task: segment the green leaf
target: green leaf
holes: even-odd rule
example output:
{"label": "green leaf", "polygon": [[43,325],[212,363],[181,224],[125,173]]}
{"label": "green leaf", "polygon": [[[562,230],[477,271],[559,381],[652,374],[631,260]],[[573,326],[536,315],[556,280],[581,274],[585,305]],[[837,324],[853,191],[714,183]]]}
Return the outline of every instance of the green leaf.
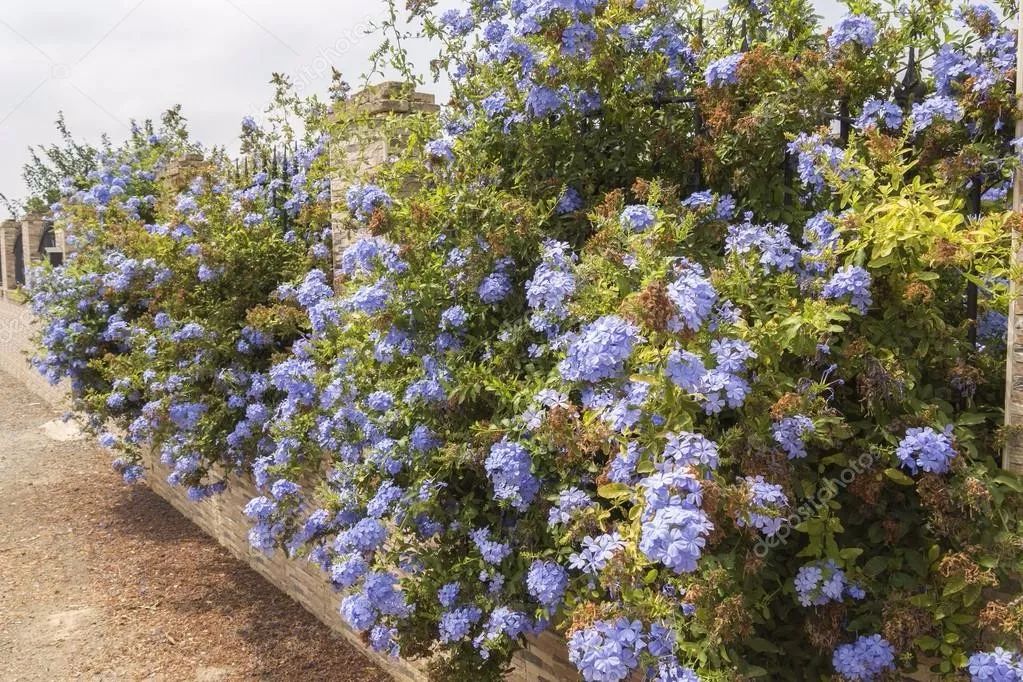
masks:
{"label": "green leaf", "polygon": [[762,653],[775,653],[781,651],[778,647],[766,639],[755,637],[744,641],[745,644],[755,651]]}
{"label": "green leaf", "polygon": [[623,483],[608,483],[598,487],[597,494],[602,498],[614,500],[629,496],[632,492],[632,488],[628,485]]}
{"label": "green leaf", "polygon": [[862,548],[845,548],[840,551],[839,555],[843,560],[847,561],[852,561],[859,557],[864,551]]}
{"label": "green leaf", "polygon": [[953,576],[945,586],[942,592],[943,596],[949,596],[957,593],[963,590],[967,584],[965,578],[962,576]]}
{"label": "green leaf", "polygon": [[888,468],[883,471],[885,476],[897,484],[905,486],[913,486],[915,483],[913,479],[900,470],[892,468]]}

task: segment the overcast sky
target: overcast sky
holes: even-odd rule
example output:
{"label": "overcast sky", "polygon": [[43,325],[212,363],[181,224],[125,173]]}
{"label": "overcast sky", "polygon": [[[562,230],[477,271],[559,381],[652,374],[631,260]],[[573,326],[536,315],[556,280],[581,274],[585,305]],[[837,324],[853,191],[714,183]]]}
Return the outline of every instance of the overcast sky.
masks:
{"label": "overcast sky", "polygon": [[[274,70],[291,76],[303,94],[325,93],[330,79],[330,65],[337,67],[355,84],[368,67],[370,54],[380,42],[377,36],[364,34],[371,24],[386,16],[384,0],[97,0],[0,0],[0,192],[17,199],[26,193],[20,176],[28,145],[55,142],[54,121],[61,110],[74,136],[95,142],[104,131],[116,142],[125,137],[130,119],[154,118],[174,104],[181,103],[194,138],[208,145],[235,145],[241,116],[261,111],[272,94],[267,81]],[[417,65],[425,66],[431,54],[429,46],[412,46]],[[834,0],[827,0],[822,14],[836,16]]]}

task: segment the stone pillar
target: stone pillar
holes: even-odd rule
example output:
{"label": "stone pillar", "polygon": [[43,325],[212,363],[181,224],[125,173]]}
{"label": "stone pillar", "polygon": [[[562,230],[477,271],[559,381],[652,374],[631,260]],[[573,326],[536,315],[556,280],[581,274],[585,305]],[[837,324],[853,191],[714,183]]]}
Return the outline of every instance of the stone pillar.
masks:
{"label": "stone pillar", "polygon": [[388,163],[390,156],[404,145],[404,137],[389,129],[395,117],[418,113],[434,113],[440,111],[432,94],[407,91],[405,85],[399,82],[386,82],[366,88],[352,96],[336,114],[336,118],[353,124],[343,140],[332,143],[330,158],[334,174],[330,183],[332,236],[335,262],[339,262],[341,251],[359,236],[361,229],[348,214],[345,198],[348,188],[355,182],[371,182],[379,168]]}
{"label": "stone pillar", "polygon": [[4,221],[0,226],[0,297],[6,297],[7,290],[13,288],[14,273],[13,244],[8,245],[8,233],[14,225],[14,221]]}
{"label": "stone pillar", "polygon": [[[1003,459],[1003,468],[1018,474],[1023,474],[1023,298],[1017,282],[1013,281],[1011,285],[1007,342],[1006,397],[1005,404],[1006,443]],[[1016,264],[1023,263],[1023,249],[1021,245],[1019,230],[1019,219],[1023,213],[1023,170],[1016,168],[1013,189],[1013,210],[1016,216],[1013,226],[1013,258]],[[1016,73],[1016,91],[1020,106],[1023,106],[1023,69],[1017,68]],[[1023,135],[1023,118],[1018,105],[1015,134],[1017,138]],[[1023,10],[1017,15],[1017,37],[1023,37]],[[1023,64],[1023,41],[1017,39],[1017,64]]]}
{"label": "stone pillar", "polygon": [[32,214],[25,217],[21,223],[22,247],[26,286],[31,284],[31,269],[47,256],[40,248],[42,237],[46,227],[43,215]]}

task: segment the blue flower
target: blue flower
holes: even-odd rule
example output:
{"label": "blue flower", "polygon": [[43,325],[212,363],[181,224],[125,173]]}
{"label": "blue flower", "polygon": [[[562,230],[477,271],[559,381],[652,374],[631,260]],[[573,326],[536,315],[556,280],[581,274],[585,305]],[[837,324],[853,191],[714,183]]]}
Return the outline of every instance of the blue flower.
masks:
{"label": "blue flower", "polygon": [[367,315],[371,315],[382,311],[389,304],[392,288],[391,283],[384,278],[374,283],[361,287],[344,300],[344,304],[348,309],[361,312]]}
{"label": "blue flower", "polygon": [[586,682],[618,682],[627,678],[639,665],[638,657],[645,645],[642,626],[638,621],[630,621],[624,617],[614,621],[597,621],[589,627],[578,630],[569,638],[568,644],[570,661],[575,665]]}
{"label": "blue flower", "polygon": [[388,654],[393,657],[398,657],[400,653],[399,645],[395,642],[398,632],[396,628],[391,628],[378,625],[373,627],[370,633],[369,638],[370,647],[375,651]]}
{"label": "blue flower", "polygon": [[338,586],[342,588],[348,588],[353,585],[369,571],[369,566],[365,559],[358,553],[343,555],[330,568],[331,581]]}
{"label": "blue flower", "polygon": [[560,604],[568,583],[568,576],[566,570],[555,561],[535,560],[531,564],[527,574],[526,581],[528,591],[541,605],[549,610],[553,610]]}
{"label": "blue flower", "polygon": [[481,528],[475,530],[470,533],[470,537],[480,552],[485,562],[495,565],[500,564],[511,552],[511,547],[506,543],[500,543],[490,539],[490,531],[485,528]]}
{"label": "blue flower", "polygon": [[953,448],[949,436],[952,427],[947,427],[945,432],[939,432],[930,427],[922,428],[909,428],[904,438],[899,443],[896,454],[902,466],[914,474],[921,470],[928,473],[943,474],[949,472],[951,461],[955,458],[957,453]]}
{"label": "blue flower", "polygon": [[481,301],[486,304],[494,304],[499,302],[506,298],[511,291],[512,285],[510,276],[505,271],[495,271],[485,277],[478,288],[478,294]]}
{"label": "blue flower", "polygon": [[633,232],[640,233],[645,231],[654,225],[656,221],[656,217],[653,211],[648,206],[642,205],[630,205],[625,207],[620,216],[620,223],[622,227]]}
{"label": "blue flower", "polygon": [[385,412],[390,409],[394,403],[394,399],[393,395],[385,391],[375,391],[366,396],[366,405],[371,409],[378,412]]}
{"label": "blue flower", "polygon": [[440,642],[445,643],[455,642],[463,639],[468,635],[470,628],[481,618],[482,612],[477,606],[466,606],[446,612],[440,618],[439,626]]}
{"label": "blue flower", "polygon": [[555,212],[559,215],[566,215],[577,211],[583,207],[583,199],[580,193],[575,189],[567,186],[561,194],[555,207]]}
{"label": "blue flower", "polygon": [[525,111],[533,118],[543,118],[558,112],[564,105],[564,96],[558,91],[542,85],[533,85],[528,90],[525,101]]}
{"label": "blue flower", "polygon": [[740,527],[748,526],[760,530],[765,536],[770,537],[778,533],[784,520],[783,511],[788,507],[789,502],[780,485],[767,483],[761,475],[753,477],[747,476],[744,480],[744,490],[748,504],[748,509],[743,512],[736,521],[736,525]]}
{"label": "blue flower", "polygon": [[562,319],[567,313],[564,307],[564,301],[575,292],[576,283],[573,268],[576,258],[567,243],[547,239],[542,246],[542,260],[526,285],[527,305],[545,318]]}
{"label": "blue flower", "polygon": [[852,14],[845,17],[837,23],[828,39],[829,48],[834,51],[851,42],[856,43],[866,50],[872,48],[876,42],[877,36],[877,25],[872,19],[863,15]]}
{"label": "blue flower", "polygon": [[452,33],[457,36],[465,35],[475,29],[475,22],[472,11],[467,9],[463,13],[455,9],[449,9],[442,13],[440,17],[440,23]]}
{"label": "blue flower", "polygon": [[861,314],[865,314],[872,303],[872,298],[870,290],[871,284],[871,276],[864,268],[857,266],[845,266],[836,272],[823,288],[822,295],[827,299],[839,299],[848,296],[853,307],[857,308]]}
{"label": "blue flower", "polygon": [[430,141],[425,146],[425,150],[428,157],[431,162],[448,164],[452,163],[455,159],[453,148],[453,141],[449,138],[442,138]]}
{"label": "blue flower", "polygon": [[745,53],[736,53],[719,59],[709,64],[705,71],[705,81],[708,86],[713,87],[720,87],[734,84],[738,82],[738,68],[742,61]]}
{"label": "blue flower", "polygon": [[340,268],[343,273],[350,276],[355,274],[370,273],[378,263],[388,271],[396,274],[404,272],[407,268],[407,264],[398,257],[398,247],[383,237],[377,236],[360,238],[345,249],[342,254]]}
{"label": "blue flower", "polygon": [[468,319],[468,312],[460,305],[454,305],[443,311],[440,321],[440,328],[450,330],[458,330],[464,327]]}
{"label": "blue flower", "polygon": [[718,465],[718,449],[715,443],[700,434],[688,432],[682,432],[678,434],[668,433],[664,452],[665,460],[671,460],[674,466],[705,466],[711,469],[716,469]]}
{"label": "blue flower", "polygon": [[822,135],[801,133],[787,146],[788,153],[796,155],[797,165],[797,172],[801,181],[805,185],[814,193],[821,192],[825,187],[825,170],[838,171],[844,158],[844,152],[839,148],[825,141]]}
{"label": "blue flower", "polygon": [[831,560],[808,563],[799,569],[793,583],[800,604],[805,607],[816,606],[822,606],[830,602],[840,602],[845,595],[859,599],[866,595],[859,586],[847,582],[844,572]]}
{"label": "blue flower", "polygon": [[539,482],[531,472],[532,462],[527,450],[522,445],[505,439],[491,446],[489,454],[485,461],[485,468],[494,488],[495,499],[508,501],[520,511],[526,511],[539,489]]}
{"label": "blue flower", "polygon": [[584,537],[581,544],[581,550],[577,553],[573,553],[569,558],[569,566],[577,570],[596,575],[605,568],[615,553],[624,547],[624,543],[618,533],[603,534],[596,537],[588,536]]}
{"label": "blue flower", "polygon": [[559,492],[558,499],[555,505],[549,510],[548,521],[548,525],[563,524],[569,522],[574,512],[589,507],[593,503],[589,495],[580,489],[575,487],[569,487]]}
{"label": "blue flower", "polygon": [[879,125],[890,130],[896,130],[901,127],[903,120],[903,113],[901,108],[895,103],[874,98],[870,98],[865,101],[860,115],[853,124],[856,129],[863,131],[873,126]]}
{"label": "blue flower", "polygon": [[393,205],[393,199],[379,186],[371,184],[355,184],[348,188],[346,195],[346,205],[353,216],[360,221],[365,222],[376,209],[389,207]]}
{"label": "blue flower", "polygon": [[879,635],[875,634],[870,636],[861,636],[855,642],[838,646],[834,651],[832,661],[835,671],[848,680],[855,682],[863,682],[877,679],[884,672],[894,668],[894,650],[890,643]]}
{"label": "blue flower", "polygon": [[677,280],[667,286],[667,296],[675,306],[680,318],[681,328],[693,331],[699,330],[712,311],[718,295],[713,286],[702,274],[702,270],[695,267],[688,267],[682,273]]}
{"label": "blue flower", "polygon": [[452,607],[456,602],[461,589],[459,583],[455,582],[444,584],[438,591],[438,600],[441,605],[446,608]]}
{"label": "blue flower", "polygon": [[979,652],[972,655],[969,659],[967,665],[971,678],[971,682],[1023,682],[1023,658],[1017,653],[1008,651],[1000,647],[996,647],[992,652]]}
{"label": "blue flower", "polygon": [[797,459],[805,457],[807,453],[805,445],[805,435],[814,433],[815,428],[813,422],[807,417],[803,415],[795,415],[784,418],[772,426],[772,436],[787,454],[789,459]]}
{"label": "blue flower", "polygon": [[494,118],[506,110],[509,99],[505,93],[498,91],[484,98],[481,104],[485,114],[490,118]]}
{"label": "blue flower", "polygon": [[339,548],[357,551],[368,552],[376,550],[386,540],[388,533],[386,526],[379,520],[371,518],[363,518],[350,528],[339,534],[335,542]]}
{"label": "blue flower", "polygon": [[346,622],[354,629],[361,632],[368,630],[376,623],[377,615],[369,598],[362,594],[353,594],[345,597],[342,601],[340,611]]}
{"label": "blue flower", "polygon": [[625,362],[631,355],[635,344],[640,341],[639,330],[635,325],[615,315],[608,315],[600,318],[582,328],[570,341],[565,358],[559,365],[559,371],[564,380],[594,382],[618,376],[622,372]]}
{"label": "blue flower", "polygon": [[961,104],[950,97],[939,95],[932,95],[920,102],[914,103],[910,113],[911,129],[914,134],[919,133],[931,126],[935,120],[943,120],[954,123],[961,121],[964,116],[964,110]]}

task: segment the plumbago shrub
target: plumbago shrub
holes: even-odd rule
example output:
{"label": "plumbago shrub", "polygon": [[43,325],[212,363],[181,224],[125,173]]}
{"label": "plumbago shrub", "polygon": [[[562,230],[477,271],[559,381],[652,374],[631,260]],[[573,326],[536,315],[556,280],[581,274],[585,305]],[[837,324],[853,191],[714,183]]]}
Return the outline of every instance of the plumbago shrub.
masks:
{"label": "plumbago shrub", "polygon": [[[306,322],[275,307],[272,295],[280,283],[303,275],[329,258],[329,227],[326,183],[308,175],[325,149],[322,141],[300,149],[278,169],[261,171],[237,181],[221,156],[189,142],[181,120],[175,129],[137,128],[123,147],[104,150],[93,173],[64,183],[64,197],[53,208],[53,217],[66,232],[70,254],[66,265],[33,278],[32,305],[43,321],[41,340],[45,352],[33,361],[50,379],[70,378],[74,406],[87,414],[103,445],[121,451],[115,465],[129,482],[142,477],[141,447],[157,447],[163,462],[173,468],[172,482],[186,487],[195,501],[224,489],[223,473],[246,468],[253,454],[268,446],[259,429],[268,416],[250,408],[251,403],[272,388],[265,374],[273,356],[287,347]],[[261,136],[253,119],[242,121],[243,136],[250,144]]]}
{"label": "plumbago shrub", "polygon": [[[352,182],[340,207],[360,234],[327,270],[315,237],[324,220],[315,190],[300,190],[302,234],[276,233],[264,194],[203,184],[155,203],[161,217],[136,219],[95,209],[85,191],[60,206],[106,241],[135,224],[139,239],[92,242],[33,297],[45,325],[43,365],[55,377],[72,375],[81,406],[96,419],[128,422],[128,445],[160,447],[177,481],[207,494],[223,467],[250,473],[264,493],[248,504],[252,545],[317,563],[338,589],[341,614],[377,650],[429,660],[438,679],[497,679],[525,637],[551,629],[565,637],[570,658],[585,680],[884,679],[915,670],[935,678],[1020,679],[1021,482],[998,468],[1011,222],[1003,201],[1015,160],[1011,137],[1015,41],[993,8],[932,2],[888,7],[858,2],[837,26],[821,31],[804,2],[735,3],[716,13],[673,1],[478,2],[436,15],[425,2],[410,11],[442,51],[434,64],[451,75],[455,97],[443,116],[400,121],[407,147],[371,181]],[[167,267],[175,284],[117,287],[117,251]],[[210,288],[200,265],[224,265],[222,288]],[[343,114],[331,134],[340,142],[352,132]]]}

